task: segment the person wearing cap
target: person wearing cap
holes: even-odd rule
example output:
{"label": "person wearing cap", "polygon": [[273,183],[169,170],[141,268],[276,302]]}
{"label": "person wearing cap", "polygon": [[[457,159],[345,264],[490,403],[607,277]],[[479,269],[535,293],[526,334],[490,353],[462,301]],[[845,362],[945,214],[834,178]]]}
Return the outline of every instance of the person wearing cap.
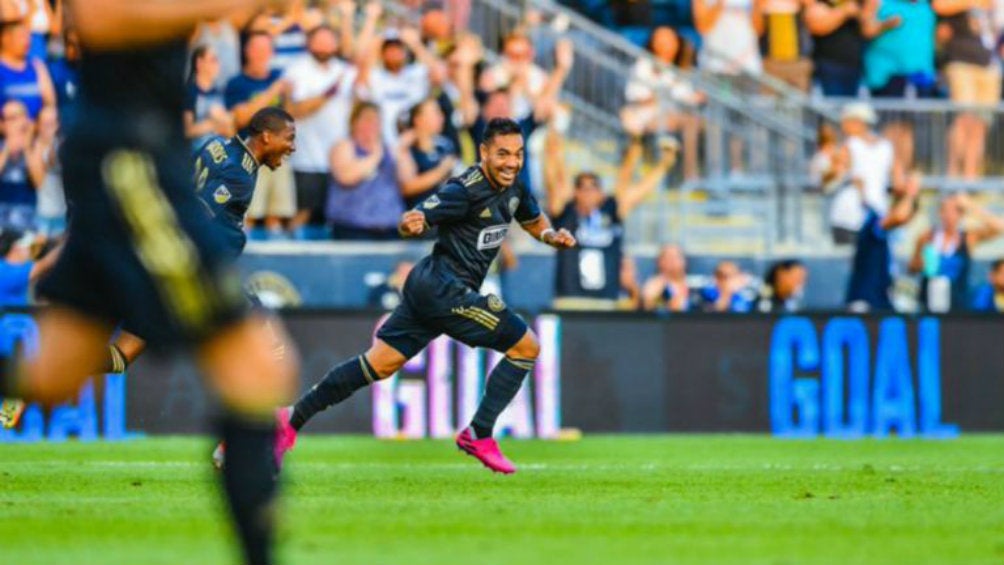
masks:
{"label": "person wearing cap", "polygon": [[[888,209],[889,201],[888,192],[891,187],[894,158],[893,146],[889,141],[874,132],[873,127],[877,122],[876,113],[868,103],[856,102],[846,105],[841,116],[841,128],[845,138],[841,158],[848,166],[848,181],[836,194],[830,212],[830,222],[835,234],[842,233],[856,235],[864,224],[866,206],[882,216]],[[854,239],[837,237],[838,243],[850,243]]]}

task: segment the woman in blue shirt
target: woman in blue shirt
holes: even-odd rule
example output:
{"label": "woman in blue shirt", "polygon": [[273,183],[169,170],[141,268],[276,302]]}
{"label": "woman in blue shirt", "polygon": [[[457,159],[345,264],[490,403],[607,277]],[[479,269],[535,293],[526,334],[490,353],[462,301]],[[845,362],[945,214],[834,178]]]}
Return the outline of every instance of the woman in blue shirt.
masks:
{"label": "woman in blue shirt", "polygon": [[457,164],[458,151],[452,142],[446,137],[442,135],[445,119],[437,100],[433,98],[427,98],[412,108],[408,116],[409,130],[400,136],[400,145],[398,153],[398,174],[406,207],[411,209],[436,190],[440,184],[449,178]]}
{"label": "woman in blue shirt", "polygon": [[193,50],[190,61],[190,74],[186,89],[186,104],[183,116],[186,135],[193,143],[192,150],[197,153],[207,141],[217,135],[228,138],[234,135],[234,124],[232,116],[227,112],[223,93],[217,83],[220,72],[220,61],[215,51],[210,46],[200,45]]}

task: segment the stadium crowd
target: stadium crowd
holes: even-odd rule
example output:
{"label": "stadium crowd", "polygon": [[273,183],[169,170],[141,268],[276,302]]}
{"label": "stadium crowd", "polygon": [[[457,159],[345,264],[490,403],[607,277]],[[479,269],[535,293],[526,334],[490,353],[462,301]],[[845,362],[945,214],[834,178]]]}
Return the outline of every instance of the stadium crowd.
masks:
{"label": "stadium crowd", "polygon": [[[576,233],[582,248],[557,256],[556,307],[734,312],[795,310],[808,276],[805,266],[795,259],[777,262],[761,281],[724,260],[710,274],[688,274],[684,250],[670,244],[659,252],[656,275],[640,281],[633,259],[623,252],[624,222],[633,209],[663,186],[679,155],[684,178],[699,177],[700,106],[707,97],[658,61],[684,68],[695,65],[724,77],[767,72],[804,91],[816,87],[826,96],[919,97],[946,94],[963,103],[992,104],[1000,99],[999,42],[1004,10],[981,0],[866,0],[784,0],[692,1],[694,33],[666,26],[650,26],[645,37],[653,57],[638,60],[624,94],[627,102],[622,118],[627,140],[617,178],[608,191],[596,171],[566,171],[565,146],[571,111],[560,100],[561,89],[575,62],[574,45],[567,39],[542,44],[553,53],[541,67],[532,24],[510,30],[497,45],[487,45],[464,28],[464,11],[432,2],[410,2],[414,10],[405,16],[387,14],[378,2],[298,0],[285,10],[203,23],[192,36],[184,125],[194,153],[212,138],[244,134],[251,116],[263,107],[282,106],[298,120],[297,152],[277,171],[262,170],[246,222],[251,239],[396,240],[398,217],[475,159],[481,131],[489,119],[508,115],[542,143],[530,143],[522,178],[538,194],[555,223]],[[73,119],[80,51],[71,23],[65,21],[60,0],[3,0],[0,33],[0,106],[4,135],[0,151],[0,230],[15,235],[10,244],[40,248],[67,228],[58,155],[60,124]],[[839,132],[824,125],[811,173],[831,199],[830,222],[836,245],[861,245],[860,235],[871,217],[887,214],[912,180],[910,164],[889,138],[874,130],[876,115],[866,103],[846,104]],[[1000,223],[964,196],[944,201],[940,226],[923,235],[909,268],[939,295],[946,279],[959,307],[972,248],[1001,232]],[[977,111],[960,114],[953,127],[953,172],[966,177],[981,174],[987,123]],[[988,288],[977,293],[981,304],[1004,304],[1004,283],[993,273]],[[980,221],[978,230],[962,230],[959,217],[970,212]],[[880,269],[876,254],[855,269]],[[682,148],[673,139],[651,135],[667,131],[680,133]],[[500,270],[516,262],[510,248]],[[668,92],[669,109],[656,95]],[[880,286],[883,277],[864,277]]]}

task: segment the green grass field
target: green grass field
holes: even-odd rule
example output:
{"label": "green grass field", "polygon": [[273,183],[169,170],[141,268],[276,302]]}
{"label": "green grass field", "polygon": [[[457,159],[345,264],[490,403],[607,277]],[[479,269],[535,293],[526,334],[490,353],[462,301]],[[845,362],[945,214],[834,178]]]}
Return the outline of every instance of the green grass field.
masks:
{"label": "green grass field", "polygon": [[[588,438],[571,443],[506,441],[503,446],[522,468],[514,477],[494,476],[444,442],[385,442],[357,437],[305,437],[288,459],[280,550],[285,564],[433,565],[638,564],[999,564],[1004,562],[1004,436],[971,436],[953,441],[785,441],[756,436],[621,436]],[[208,439],[146,439],[124,444],[0,445],[0,563],[17,565],[228,564],[236,562],[207,461]]]}

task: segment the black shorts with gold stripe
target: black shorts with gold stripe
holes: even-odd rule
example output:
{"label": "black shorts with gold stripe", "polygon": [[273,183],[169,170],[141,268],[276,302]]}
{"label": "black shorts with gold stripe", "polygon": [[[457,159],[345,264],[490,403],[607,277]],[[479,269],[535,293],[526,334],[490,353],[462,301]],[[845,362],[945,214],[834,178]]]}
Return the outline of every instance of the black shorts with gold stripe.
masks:
{"label": "black shorts with gold stripe", "polygon": [[496,295],[482,295],[472,290],[450,273],[448,267],[438,265],[428,256],[417,264],[409,276],[403,290],[403,300],[377,332],[377,337],[408,358],[415,356],[431,341],[442,334],[473,347],[485,347],[501,352],[507,352],[524,336],[528,328],[524,320],[510,309]]}
{"label": "black shorts with gold stripe", "polygon": [[144,329],[143,336],[153,347],[190,345],[210,338],[219,329],[245,318],[249,309],[225,238],[193,191],[191,162],[184,144],[153,144],[110,142],[108,137],[82,135],[69,137],[61,150],[67,198],[72,204],[69,236],[55,268],[39,285],[38,294],[51,303],[73,309],[113,325],[121,321]]}

